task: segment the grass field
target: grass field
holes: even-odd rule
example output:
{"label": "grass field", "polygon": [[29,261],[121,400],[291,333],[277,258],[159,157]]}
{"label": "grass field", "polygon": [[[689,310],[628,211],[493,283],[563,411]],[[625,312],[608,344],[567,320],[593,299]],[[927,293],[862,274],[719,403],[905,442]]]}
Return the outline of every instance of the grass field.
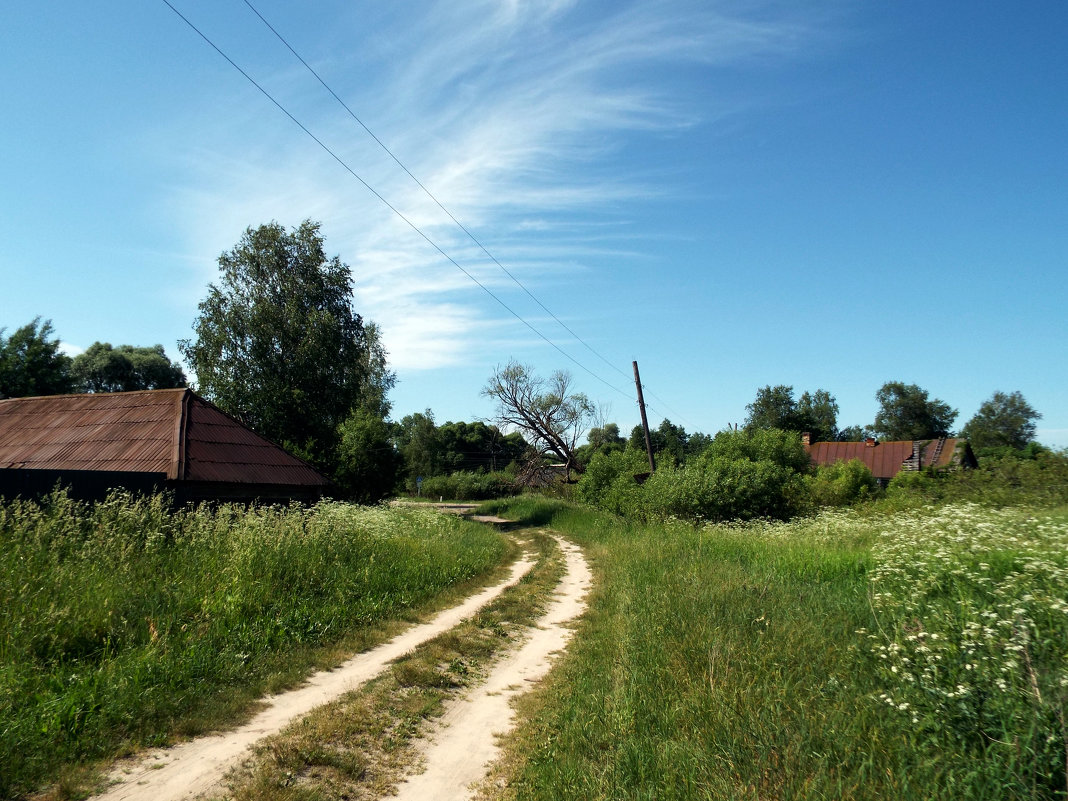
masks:
{"label": "grass field", "polygon": [[522,499],[498,505],[498,512],[560,529],[585,547],[599,577],[590,612],[550,685],[527,700],[524,710],[530,719],[511,742],[510,795],[522,799],[838,799],[1043,799],[1065,797],[1065,686],[1068,681],[1068,617],[1065,613],[1068,514],[1020,510],[999,511],[964,505],[888,514],[833,512],[787,524],[634,527],[617,518],[557,503]]}
{"label": "grass field", "polygon": [[360,508],[342,504],[248,510],[234,506],[170,513],[160,498],[136,501],[118,496],[91,509],[55,495],[44,504],[0,503],[0,798],[20,797],[45,781],[70,781],[71,767],[231,722],[249,709],[256,696],[293,684],[313,665],[329,664],[383,636],[382,626],[444,596],[454,597],[501,565],[514,547],[489,528],[424,509]]}

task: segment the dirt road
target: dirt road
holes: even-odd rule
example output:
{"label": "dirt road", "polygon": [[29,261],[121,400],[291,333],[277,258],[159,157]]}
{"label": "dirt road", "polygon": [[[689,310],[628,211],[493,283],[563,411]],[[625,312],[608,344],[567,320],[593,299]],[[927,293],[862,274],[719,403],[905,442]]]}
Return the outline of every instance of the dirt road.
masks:
{"label": "dirt road", "polygon": [[424,772],[411,776],[399,786],[395,799],[402,801],[464,801],[474,795],[472,785],[483,779],[498,755],[497,737],[509,731],[516,723],[511,701],[545,676],[550,669],[554,656],[566,646],[574,630],[566,624],[583,613],[586,606],[586,597],[591,581],[591,574],[579,548],[558,538],[557,542],[566,556],[566,574],[546,612],[523,645],[496,665],[484,683],[450,705],[435,733],[422,747]]}
{"label": "dirt road", "polygon": [[354,657],[334,670],[314,674],[304,686],[290,692],[264,699],[266,707],[246,724],[235,730],[196,739],[171,748],[153,751],[135,765],[116,770],[110,778],[117,783],[97,798],[103,801],[175,801],[215,792],[226,792],[221,782],[225,773],[247,756],[249,747],[263,737],[273,734],[318,706],[324,704],[357,687],[379,674],[394,660],[426,641],[448,630],[493,600],[531,569],[533,561],[525,558],[515,564],[506,580],[466,599],[463,603],[444,611],[427,623],[414,626],[389,642]]}

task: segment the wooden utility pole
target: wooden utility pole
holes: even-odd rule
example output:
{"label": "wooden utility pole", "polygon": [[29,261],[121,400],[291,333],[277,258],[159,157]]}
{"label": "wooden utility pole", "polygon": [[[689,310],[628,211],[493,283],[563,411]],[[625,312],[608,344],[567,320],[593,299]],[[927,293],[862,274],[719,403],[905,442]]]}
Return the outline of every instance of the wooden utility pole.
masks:
{"label": "wooden utility pole", "polygon": [[637,361],[633,361],[633,367],[642,424],[650,468],[650,472],[655,472],[655,462],[653,453],[642,388]]}

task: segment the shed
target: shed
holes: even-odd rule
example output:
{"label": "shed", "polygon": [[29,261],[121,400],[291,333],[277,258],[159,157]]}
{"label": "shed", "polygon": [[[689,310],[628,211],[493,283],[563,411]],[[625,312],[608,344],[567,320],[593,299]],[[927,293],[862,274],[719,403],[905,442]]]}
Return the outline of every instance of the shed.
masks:
{"label": "shed", "polygon": [[52,490],[59,483],[68,488],[73,497],[86,500],[102,499],[111,488],[125,488],[138,492],[171,491],[178,503],[202,501],[272,502],[313,501],[321,497],[331,482],[316,470],[186,388],[129,392],[48,396],[0,400],[0,497],[39,496]]}

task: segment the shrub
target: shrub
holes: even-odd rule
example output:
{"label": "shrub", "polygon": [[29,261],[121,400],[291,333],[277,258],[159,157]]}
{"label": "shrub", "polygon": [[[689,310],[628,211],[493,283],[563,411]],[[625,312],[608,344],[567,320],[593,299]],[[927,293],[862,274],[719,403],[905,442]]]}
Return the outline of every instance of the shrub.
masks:
{"label": "shrub", "polygon": [[820,465],[807,481],[809,491],[812,502],[818,506],[844,506],[874,497],[878,491],[878,483],[869,469],[858,458],[844,462],[837,462],[831,465]]}
{"label": "shrub", "polygon": [[433,476],[423,480],[421,490],[423,496],[429,498],[442,498],[450,500],[485,500],[516,495],[520,491],[514,478],[503,472],[491,473],[460,471],[449,475]]}
{"label": "shrub", "polygon": [[639,520],[661,520],[674,517],[696,521],[716,521],[762,517],[787,518],[806,506],[806,489],[801,475],[811,464],[797,434],[772,429],[749,432],[724,431],[718,434],[704,452],[681,467],[662,466],[640,487],[633,476],[644,471],[644,454],[632,449],[621,453],[596,454],[579,484],[579,498],[611,512]]}

